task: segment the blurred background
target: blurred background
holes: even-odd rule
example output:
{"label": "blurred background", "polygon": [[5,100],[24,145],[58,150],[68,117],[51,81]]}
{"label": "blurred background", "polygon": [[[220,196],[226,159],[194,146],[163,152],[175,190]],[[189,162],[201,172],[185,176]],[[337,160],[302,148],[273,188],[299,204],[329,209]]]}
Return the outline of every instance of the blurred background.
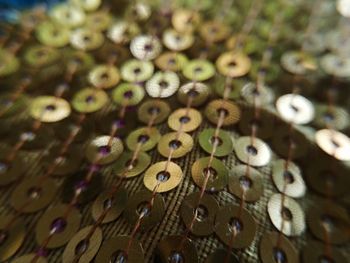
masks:
{"label": "blurred background", "polygon": [[49,7],[60,2],[62,2],[62,0],[0,0],[0,19],[1,21],[16,22],[19,16],[19,11],[28,8],[32,7],[36,5],[41,5],[48,8]]}

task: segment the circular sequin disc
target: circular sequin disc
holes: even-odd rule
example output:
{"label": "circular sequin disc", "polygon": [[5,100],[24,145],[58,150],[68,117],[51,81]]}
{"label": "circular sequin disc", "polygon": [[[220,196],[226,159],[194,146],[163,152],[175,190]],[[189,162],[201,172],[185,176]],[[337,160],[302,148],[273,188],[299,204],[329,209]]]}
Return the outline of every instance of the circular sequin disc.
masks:
{"label": "circular sequin disc", "polygon": [[228,181],[228,170],[224,164],[219,160],[214,157],[210,163],[210,157],[205,157],[199,159],[193,163],[191,170],[192,178],[196,184],[200,187],[204,187],[205,179],[209,176],[206,186],[206,190],[212,192],[220,191],[227,185]]}
{"label": "circular sequin disc", "polygon": [[36,236],[36,240],[40,245],[47,240],[49,236],[51,236],[49,240],[46,245],[47,248],[55,248],[60,247],[67,243],[74,235],[79,228],[81,219],[81,216],[78,210],[74,207],[70,209],[70,212],[66,218],[63,218],[67,212],[68,206],[66,205],[61,204],[54,206],[47,210],[45,212],[38,221],[35,230]]}
{"label": "circular sequin disc", "polygon": [[214,223],[216,214],[219,209],[219,206],[216,200],[211,196],[205,193],[199,203],[200,192],[195,192],[185,197],[185,199],[183,200],[180,212],[181,217],[185,224],[187,228],[189,228],[194,217],[196,218],[191,228],[191,232],[195,235],[200,236],[208,236],[213,233],[214,229]]}
{"label": "circular sequin disc", "polygon": [[[273,224],[276,228],[284,234],[288,236],[300,236],[304,232],[306,227],[305,224],[305,218],[304,213],[302,209],[298,203],[293,199],[286,196],[284,197],[280,194],[275,194],[269,199],[267,207],[268,213]],[[282,197],[283,199],[283,205],[282,202]]]}
{"label": "circular sequin disc", "polygon": [[158,143],[157,147],[158,151],[162,156],[167,157],[171,155],[172,158],[178,158],[182,157],[192,150],[193,146],[193,139],[189,134],[183,133],[178,134],[177,132],[172,132],[166,134],[162,136]]}
{"label": "circular sequin disc", "polygon": [[274,183],[279,191],[290,197],[294,198],[298,198],[304,196],[306,191],[306,186],[301,174],[301,170],[297,165],[292,162],[288,162],[288,167],[286,167],[286,160],[278,160],[274,162],[272,169],[272,178]]}
{"label": "circular sequin disc", "polygon": [[75,234],[68,243],[63,252],[62,257],[62,262],[65,263],[75,262],[79,263],[90,262],[94,257],[97,253],[102,242],[102,231],[99,227],[95,228],[92,235],[87,239],[88,235],[93,228],[93,226],[87,226]]}
{"label": "circular sequin disc", "polygon": [[109,192],[104,192],[99,195],[94,202],[91,210],[92,216],[97,223],[102,217],[101,223],[103,224],[111,222],[117,219],[122,213],[125,209],[128,198],[128,194],[126,189],[120,186],[117,191],[111,195]]}
{"label": "circular sequin disc", "polygon": [[139,175],[147,169],[151,162],[151,158],[147,153],[143,152],[139,152],[134,161],[133,162],[134,152],[123,152],[121,156],[118,159],[113,165],[113,170],[116,175],[123,178],[129,178],[134,177]]}
{"label": "circular sequin disc", "polygon": [[176,110],[169,116],[168,121],[168,126],[172,129],[176,131],[180,130],[184,132],[189,132],[193,131],[198,128],[202,121],[202,117],[200,112],[195,109],[191,108],[187,109],[188,108],[181,108]]}
{"label": "circular sequin disc", "polygon": [[339,160],[345,161],[349,161],[350,159],[350,138],[344,134],[340,132],[333,130],[328,129],[325,129],[317,131],[315,137],[317,145],[325,152],[330,155]]}
{"label": "circular sequin disc", "polygon": [[349,216],[346,210],[342,207],[333,202],[322,201],[317,203],[319,205],[310,207],[307,214],[307,222],[310,230],[313,235],[324,242],[328,242],[332,244],[343,244],[349,241],[350,237],[348,233],[350,222]]}
{"label": "circular sequin disc", "polygon": [[192,242],[187,238],[179,236],[169,236],[159,242],[155,252],[157,260],[162,263],[171,262],[185,262],[198,263],[198,257],[196,248]]}
{"label": "circular sequin disc", "polygon": [[[276,263],[280,262],[297,263],[299,262],[298,253],[296,249],[290,241],[285,237],[275,232],[268,232],[263,234],[260,244],[259,250],[260,252],[260,257],[263,263],[269,263],[273,262]],[[279,247],[275,246],[279,243]]]}
{"label": "circular sequin disc", "polygon": [[171,111],[170,107],[169,106],[166,102],[162,100],[152,99],[153,100],[148,100],[141,105],[138,109],[138,117],[140,121],[146,124],[148,124],[152,119],[154,124],[158,124],[166,120]]}
{"label": "circular sequin disc", "polygon": [[71,108],[68,102],[64,99],[51,96],[42,96],[35,98],[30,107],[30,115],[34,118],[43,122],[57,122],[62,120],[68,117],[71,112]]}
{"label": "circular sequin disc", "polygon": [[310,122],[314,117],[314,109],[313,105],[309,100],[302,96],[297,94],[287,94],[278,98],[276,105],[277,110],[283,119],[290,122],[297,124],[306,124]]}
{"label": "circular sequin disc", "polygon": [[241,249],[249,246],[253,240],[255,236],[257,227],[254,219],[246,209],[240,210],[239,206],[231,205],[227,205],[220,208],[217,214],[215,222],[215,232],[218,236],[222,242],[223,242],[228,246],[232,243],[232,248]]}
{"label": "circular sequin disc", "polygon": [[[134,263],[144,263],[144,255],[142,247],[139,241],[135,240],[134,239],[132,243],[130,242],[131,238],[130,236],[116,236],[104,242],[101,247],[96,257],[96,262],[105,263],[116,262],[120,261],[123,262]],[[126,250],[128,247],[130,243],[129,252],[126,256]]]}
{"label": "circular sequin disc", "polygon": [[119,105],[134,106],[141,102],[144,97],[145,93],[144,89],[140,86],[135,84],[127,83],[123,83],[119,85],[112,91],[112,97],[113,101]]}
{"label": "circular sequin disc", "polygon": [[196,59],[189,61],[184,67],[182,71],[183,75],[188,79],[195,81],[203,81],[207,80],[211,78],[215,75],[215,69],[211,62],[201,59]]}
{"label": "circular sequin disc", "polygon": [[256,138],[255,138],[253,142],[251,138],[252,137],[244,136],[236,140],[235,145],[235,151],[237,156],[239,160],[250,165],[259,167],[260,166],[264,166],[268,164],[271,159],[271,151],[268,145],[260,139]]}
{"label": "circular sequin disc", "polygon": [[136,151],[134,150],[139,146],[141,151],[148,151],[154,148],[158,142],[161,137],[161,135],[157,128],[151,127],[152,128],[143,127],[145,128],[140,128],[130,133],[126,140],[126,144],[130,151]]}
{"label": "circular sequin disc", "polygon": [[237,165],[230,171],[229,176],[229,182],[228,184],[229,192],[233,194],[238,198],[243,199],[247,202],[254,202],[260,199],[263,194],[264,189],[262,176],[259,171],[251,167],[244,165]]}
{"label": "circular sequin disc", "polygon": [[105,65],[98,65],[91,70],[88,76],[89,82],[95,87],[104,89],[108,89],[113,87],[119,83],[120,79],[119,72],[117,68],[113,66]]}
{"label": "circular sequin disc", "polygon": [[[205,109],[205,114],[209,121],[215,124],[217,124],[218,123],[221,118],[222,120],[222,126],[227,126],[232,125],[238,122],[240,118],[240,108],[234,103],[226,100],[222,100],[220,99],[218,100],[214,100],[207,104],[206,108]],[[223,118],[221,117],[219,116],[223,116]]]}
{"label": "circular sequin disc", "polygon": [[102,90],[90,88],[85,88],[76,93],[71,103],[72,103],[73,108],[77,111],[83,113],[90,113],[98,111],[108,103],[108,97],[106,93]]}
{"label": "circular sequin disc", "polygon": [[215,136],[216,130],[217,129],[209,128],[208,129],[204,129],[199,135],[199,143],[202,149],[208,153],[211,154],[213,150],[215,144],[216,144],[215,153],[214,151],[214,156],[221,157],[229,155],[233,150],[233,140],[228,132],[221,130],[220,129],[217,136]]}
{"label": "circular sequin disc", "polygon": [[140,230],[146,231],[155,226],[158,222],[162,220],[165,212],[165,204],[163,198],[159,195],[155,195],[153,202],[152,209],[150,209],[150,202],[152,198],[152,192],[146,190],[138,192],[131,197],[129,199],[127,203],[126,208],[124,212],[124,216],[131,226],[135,225],[141,215],[143,216],[142,222],[140,226]]}
{"label": "circular sequin disc", "polygon": [[121,70],[121,75],[122,79],[128,82],[143,82],[149,79],[152,75],[154,71],[154,66],[151,62],[133,59],[127,61],[122,65]]}
{"label": "circular sequin disc", "polygon": [[35,212],[49,205],[56,195],[58,189],[57,185],[53,179],[47,178],[43,181],[43,179],[39,177],[34,177],[32,178],[27,178],[20,183],[14,190],[11,196],[11,206],[18,211],[22,213],[30,213]]}
{"label": "circular sequin disc", "polygon": [[183,173],[181,167],[176,164],[172,162],[162,161],[163,162],[158,162],[152,165],[146,170],[143,181],[145,186],[151,191],[161,192],[160,193],[169,191],[177,187],[181,182],[183,177]]}
{"label": "circular sequin disc", "polygon": [[132,39],[131,43],[130,44],[130,50],[133,56],[138,59],[147,61],[155,58],[161,53],[162,47],[160,42],[158,38],[150,35],[139,35]]}
{"label": "circular sequin disc", "polygon": [[233,78],[240,77],[246,75],[249,71],[251,67],[251,60],[247,56],[242,53],[239,53],[227,52],[220,55],[216,62],[216,66],[218,70],[219,73],[225,76]]}
{"label": "circular sequin disc", "polygon": [[105,165],[110,163],[118,159],[124,149],[123,143],[122,142],[119,138],[107,136],[99,136],[91,141],[87,147],[86,152],[86,156],[87,158],[91,163]]}
{"label": "circular sequin disc", "polygon": [[146,89],[147,93],[150,97],[157,98],[166,98],[171,96],[178,90],[180,82],[179,78],[176,73],[170,71],[166,71],[164,72],[156,72],[152,77],[152,78],[147,81],[145,89]]}
{"label": "circular sequin disc", "polygon": [[188,59],[185,55],[181,53],[171,52],[163,52],[155,61],[155,65],[163,71],[171,71],[176,72],[182,70],[185,65],[187,64],[188,60]]}
{"label": "circular sequin disc", "polygon": [[199,106],[203,104],[207,99],[210,94],[210,91],[208,86],[203,83],[199,82],[190,82],[181,86],[178,92],[178,99],[182,104],[187,105],[191,100],[191,105],[194,106]]}

